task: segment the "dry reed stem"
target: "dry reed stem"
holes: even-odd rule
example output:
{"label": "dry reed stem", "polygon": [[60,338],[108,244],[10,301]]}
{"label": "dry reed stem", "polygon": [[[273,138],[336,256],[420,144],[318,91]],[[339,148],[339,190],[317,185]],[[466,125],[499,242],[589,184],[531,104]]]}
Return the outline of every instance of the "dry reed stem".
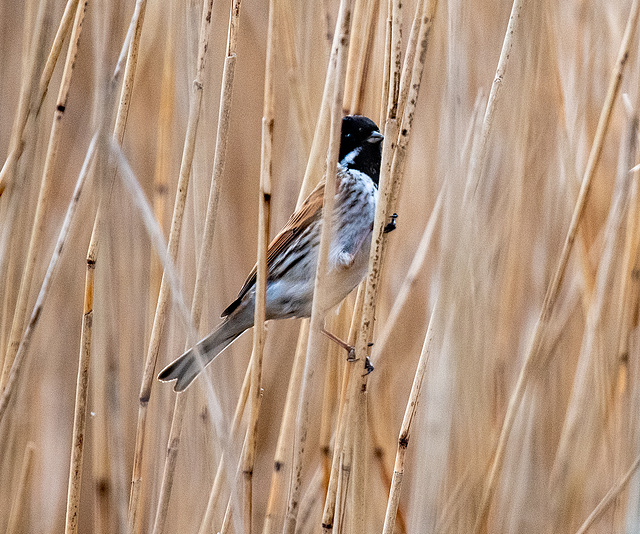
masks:
{"label": "dry reed stem", "polygon": [[253,474],[257,444],[256,439],[257,427],[262,394],[262,366],[265,338],[267,275],[267,253],[269,242],[271,186],[272,178],[272,162],[275,96],[274,92],[275,22],[275,0],[269,0],[269,7],[265,67],[264,96],[262,124],[261,158],[259,196],[257,257],[253,342],[251,369],[251,402],[249,415],[248,428],[252,429],[247,435],[247,442],[242,459],[243,487],[243,515],[244,533],[251,534],[252,528]]}
{"label": "dry reed stem", "polygon": [[0,382],[0,390],[5,388],[11,367],[15,358],[20,344],[31,285],[40,250],[45,227],[45,213],[48,207],[58,150],[62,122],[78,49],[87,2],[85,2],[77,7],[68,50],[52,123],[47,151],[30,240],[11,328],[8,347],[5,355]]}
{"label": "dry reed stem", "polygon": [[15,534],[21,531],[19,523],[25,511],[23,510],[27,493],[32,476],[34,455],[36,448],[34,443],[30,441],[26,446],[22,463],[19,481],[11,507],[6,532],[6,534]]}
{"label": "dry reed stem", "polygon": [[638,456],[628,470],[606,494],[576,532],[576,534],[585,534],[588,530],[616,499],[619,495],[626,487],[632,477],[640,466],[640,456]]}
{"label": "dry reed stem", "polygon": [[472,158],[471,165],[471,175],[472,185],[471,190],[474,195],[480,183],[485,162],[488,150],[488,141],[491,131],[509,60],[514,38],[519,32],[521,13],[525,3],[525,0],[514,0],[511,11],[495,75],[492,84],[484,116],[480,135],[479,144]]}
{"label": "dry reed stem", "polygon": [[336,30],[333,36],[333,41],[331,47],[332,55],[328,63],[320,109],[317,116],[313,139],[304,177],[299,192],[296,208],[300,207],[306,198],[317,184],[323,175],[328,145],[326,133],[329,129],[331,120],[330,109],[335,81],[335,65],[332,59],[334,52],[340,46],[338,26],[339,20],[336,20]]}
{"label": "dry reed stem", "polygon": [[[327,488],[322,518],[322,526],[324,534],[328,534],[333,531],[339,482],[341,474],[341,462],[347,423],[348,406],[352,395],[349,385],[352,372],[351,368],[355,366],[355,361],[344,366],[341,386],[340,399],[336,421],[336,428],[329,482]],[[362,308],[364,300],[364,288],[362,283],[358,288],[352,318],[348,341],[351,346],[355,344],[358,328],[362,318]]]}
{"label": "dry reed stem", "polygon": [[[398,110],[402,120],[397,143],[397,147],[393,155],[393,161],[391,175],[395,177],[403,177],[406,160],[407,149],[409,142],[420,90],[430,33],[438,4],[438,0],[428,0],[427,4],[422,3],[422,11],[416,9],[415,18],[421,20],[416,40],[410,42],[412,49],[408,50],[403,67],[402,76],[399,89],[399,97]],[[387,213],[394,213],[396,209],[402,180],[394,179]],[[416,19],[412,26],[416,25]]]}
{"label": "dry reed stem", "polygon": [[65,534],[75,534],[77,530],[84,450],[84,443],[88,397],[89,373],[91,354],[93,311],[94,280],[95,276],[96,242],[92,241],[86,260],[87,265],[86,272],[83,318],[74,410],[74,418],[66,509]]}
{"label": "dry reed stem", "polygon": [[[0,197],[7,184],[11,183],[18,162],[23,152],[26,141],[25,136],[25,128],[30,115],[38,115],[47,92],[49,83],[59,56],[63,43],[71,27],[71,23],[77,10],[78,0],[68,0],[59,26],[42,73],[40,77],[37,96],[34,98],[32,94],[38,69],[37,54],[37,46],[31,46],[31,58],[21,91],[16,115],[16,119],[9,144],[9,152],[0,172]],[[39,39],[46,37],[38,25]],[[40,9],[44,12],[46,3],[41,3]]]}
{"label": "dry reed stem", "polygon": [[398,320],[401,316],[405,306],[417,280],[422,271],[424,263],[430,248],[435,229],[440,217],[444,195],[444,185],[439,193],[409,268],[395,299],[391,309],[373,348],[374,354],[379,355],[384,353],[388,342]]}
{"label": "dry reed stem", "polygon": [[[158,119],[158,131],[156,147],[156,162],[154,170],[154,189],[153,202],[154,212],[159,225],[162,227],[168,193],[168,177],[170,165],[170,134],[173,122],[175,91],[175,40],[173,32],[167,32],[165,43],[162,74],[160,102],[160,109]],[[150,259],[151,265],[150,270],[149,310],[154,310],[156,306],[162,273],[161,265],[158,259],[153,256]],[[171,27],[174,10],[170,9],[167,27]]]}
{"label": "dry reed stem", "polygon": [[297,401],[299,397],[304,367],[304,358],[306,354],[309,329],[309,321],[304,319],[301,324],[284,406],[282,419],[274,456],[274,463],[263,529],[263,534],[273,534],[280,529],[283,522],[283,515],[280,511],[281,505],[286,497],[285,478],[289,445],[294,441],[294,427],[297,409]]}
{"label": "dry reed stem", "polygon": [[338,161],[345,77],[350,34],[351,14],[351,0],[341,0],[336,28],[337,47],[333,48],[330,61],[333,65],[334,76],[333,97],[331,103],[331,124],[326,164],[326,176],[323,203],[322,227],[314,286],[314,296],[310,321],[309,337],[299,401],[296,425],[297,429],[294,450],[293,470],[283,533],[291,534],[295,532],[302,480],[302,468],[307,436],[310,394],[308,389],[314,375],[315,367],[321,358],[322,341],[321,329],[323,325],[325,311],[321,306],[322,296],[325,291],[329,252],[333,229],[332,221],[335,201],[336,183],[335,173]]}
{"label": "dry reed stem", "polygon": [[71,199],[49,264],[35,304],[10,371],[6,385],[0,397],[0,424],[3,419],[10,401],[13,395],[23,364],[25,356],[29,348],[34,331],[38,324],[44,304],[51,288],[51,282],[58,270],[59,262],[69,234],[70,228],[76,214],[79,200],[94,157],[98,138],[96,133],[90,144]]}
{"label": "dry reed stem", "polygon": [[438,309],[438,301],[436,300],[429,322],[423,346],[416,370],[399,435],[393,477],[384,521],[383,534],[393,534],[398,508],[404,474],[405,458],[410,436],[411,426],[414,419],[418,404],[423,380],[432,350],[433,336],[433,320]]}
{"label": "dry reed stem", "polygon": [[501,470],[506,449],[506,443],[514,423],[517,410],[520,406],[529,377],[535,367],[549,321],[555,305],[571,252],[591,188],[592,179],[599,162],[605,136],[607,132],[614,103],[620,87],[624,67],[627,61],[632,37],[636,28],[640,11],[640,0],[634,0],[631,7],[616,61],[611,76],[584,174],[580,190],[555,274],[548,286],[539,316],[514,390],[510,398],[491,466],[484,488],[474,532],[479,532],[486,527],[490,505]]}
{"label": "dry reed stem", "polygon": [[359,0],[354,4],[353,21],[363,21],[362,23],[355,25],[352,37],[347,64],[348,68],[345,84],[345,104],[344,109],[350,114],[361,114],[361,104],[368,72],[368,67],[375,39],[376,25],[380,0]]}
{"label": "dry reed stem", "polygon": [[[217,216],[219,195],[226,157],[226,153],[235,69],[238,32],[241,0],[234,0],[231,5],[225,61],[223,71],[212,179],[204,225],[204,234],[201,246],[192,301],[191,316],[195,326],[199,329],[206,284],[212,249],[212,244]],[[175,401],[170,434],[154,528],[154,534],[163,532],[172,489],[182,426],[185,411],[186,395],[178,395]]]}
{"label": "dry reed stem", "polygon": [[[208,500],[206,510],[199,529],[199,534],[207,534],[211,531],[213,520],[213,516],[218,500],[219,500],[226,455],[224,449],[220,456],[216,472]],[[245,373],[239,397],[236,405],[230,431],[230,443],[234,442],[243,416],[250,389],[251,365],[250,360]]]}
{"label": "dry reed stem", "polygon": [[310,106],[306,94],[309,90],[304,87],[300,74],[299,59],[295,44],[294,34],[293,7],[290,0],[281,0],[276,3],[278,31],[279,45],[283,52],[287,64],[288,84],[291,96],[294,102],[294,108],[303,149],[306,155],[310,151],[313,138],[314,129]]}
{"label": "dry reed stem", "polygon": [[[191,169],[193,160],[202,100],[203,84],[203,75],[211,26],[211,15],[213,0],[203,0],[203,4],[196,74],[192,88],[193,93],[190,101],[189,114],[175,201],[167,249],[169,257],[175,262],[177,254]],[[136,533],[140,516],[140,487],[142,479],[142,465],[148,404],[155,375],[155,367],[169,302],[169,288],[165,272],[163,275],[144,370],[139,399],[138,419],[129,506],[129,530]]]}

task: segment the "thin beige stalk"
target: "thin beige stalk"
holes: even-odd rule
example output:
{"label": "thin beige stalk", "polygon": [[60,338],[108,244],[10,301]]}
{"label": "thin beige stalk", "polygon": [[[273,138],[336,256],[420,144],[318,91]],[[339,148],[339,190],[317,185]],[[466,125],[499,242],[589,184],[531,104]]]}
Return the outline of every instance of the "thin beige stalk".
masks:
{"label": "thin beige stalk", "polygon": [[576,534],[585,534],[598,518],[608,509],[611,504],[615,502],[617,498],[626,487],[632,477],[640,466],[640,456],[638,456],[628,470],[606,494],[576,532]]}
{"label": "thin beige stalk", "polygon": [[[199,529],[199,534],[208,534],[211,532],[214,512],[220,496],[220,492],[223,479],[223,468],[225,464],[226,455],[224,449],[219,460],[214,480],[207,503],[207,507]],[[246,370],[240,394],[235,409],[230,431],[230,443],[234,442],[243,416],[250,389],[251,365],[251,360]]]}
{"label": "thin beige stalk", "polygon": [[86,259],[87,266],[86,273],[82,330],[76,389],[71,455],[66,508],[65,534],[73,534],[77,533],[79,507],[84,451],[84,442],[86,423],[86,414],[88,399],[89,373],[91,353],[94,283],[96,252],[96,240],[92,240]]}
{"label": "thin beige stalk", "polygon": [[[37,46],[32,47],[30,64],[22,86],[16,119],[9,144],[9,153],[0,171],[0,197],[7,184],[11,183],[17,163],[22,155],[26,140],[25,128],[30,115],[38,115],[47,92],[49,83],[62,48],[63,43],[71,27],[71,23],[77,10],[78,0],[68,0],[59,26],[41,76],[38,87],[38,92],[34,99],[31,93],[35,85],[35,80],[38,71]],[[45,39],[45,32],[41,32],[39,39]],[[46,9],[45,3],[41,3],[41,10]]]}
{"label": "thin beige stalk", "polygon": [[404,475],[405,458],[410,436],[411,426],[415,416],[420,395],[423,380],[432,350],[433,336],[433,322],[438,306],[438,301],[436,301],[430,319],[421,353],[416,370],[409,398],[407,404],[399,436],[393,476],[384,522],[383,534],[393,534]]}
{"label": "thin beige stalk", "polygon": [[[203,73],[206,60],[211,24],[211,16],[213,0],[203,0],[203,4],[198,55],[195,78],[193,84],[189,110],[189,114],[175,201],[167,249],[169,257],[174,261],[176,259],[183,218],[190,175],[193,159],[200,115],[203,89]],[[155,367],[169,302],[169,285],[165,272],[162,279],[154,321],[144,369],[144,373],[139,396],[139,408],[129,505],[128,525],[131,532],[136,532],[140,518],[140,493],[142,477],[142,467],[148,404],[155,375]]]}
{"label": "thin beige stalk", "polygon": [[310,396],[309,387],[314,375],[315,367],[320,360],[322,347],[321,330],[324,320],[321,297],[325,291],[329,252],[332,235],[332,220],[335,201],[336,181],[335,174],[338,161],[346,64],[349,42],[351,18],[351,0],[341,0],[337,24],[337,47],[332,50],[331,60],[335,76],[331,106],[331,125],[326,164],[326,176],[323,203],[322,229],[318,255],[316,276],[314,283],[314,294],[309,331],[309,338],[298,408],[296,425],[297,429],[294,450],[293,470],[283,533],[293,534],[295,530],[300,499],[302,479],[302,468],[307,436]]}
{"label": "thin beige stalk", "polygon": [[282,50],[287,64],[288,86],[294,105],[300,135],[305,155],[309,152],[312,143],[314,127],[307,95],[308,89],[304,87],[300,73],[299,59],[295,44],[292,0],[281,0],[276,3],[279,46]]}
{"label": "thin beige stalk", "polygon": [[530,376],[536,366],[542,344],[558,295],[577,233],[591,189],[592,179],[599,162],[604,140],[609,125],[614,103],[620,87],[623,72],[628,56],[632,38],[636,28],[640,11],[640,0],[634,0],[632,4],[615,65],[613,69],[604,103],[600,115],[597,128],[585,170],[580,190],[555,274],[548,286],[539,316],[514,390],[510,398],[489,473],[485,482],[477,520],[474,531],[479,532],[485,528],[491,502],[502,467],[507,441],[515,420],[516,413],[519,408]]}
{"label": "thin beige stalk", "polygon": [[285,401],[282,419],[274,456],[274,465],[267,504],[263,534],[273,534],[280,529],[283,522],[283,515],[280,510],[286,496],[285,477],[290,444],[294,441],[294,428],[297,406],[297,401],[299,397],[304,367],[304,357],[307,351],[307,344],[309,328],[309,321],[305,319],[301,325],[290,378]]}
{"label": "thin beige stalk", "polygon": [[20,526],[20,521],[24,514],[25,499],[32,477],[34,456],[36,448],[34,443],[30,441],[27,443],[22,463],[19,482],[15,492],[15,496],[12,503],[7,526],[6,534],[16,534],[22,530]]}
{"label": "thin beige stalk", "polygon": [[[217,216],[219,195],[226,157],[226,153],[235,69],[240,10],[240,0],[233,0],[230,12],[226,53],[221,86],[221,92],[212,179],[204,225],[204,232],[196,274],[196,279],[192,301],[191,316],[195,326],[199,329],[206,284],[212,249],[212,244]],[[164,531],[174,477],[181,432],[185,411],[186,395],[177,395],[175,402],[169,439],[158,505],[153,532],[159,534]]]}
{"label": "thin beige stalk", "polygon": [[[344,367],[338,411],[330,476],[323,510],[322,523],[323,533],[328,534],[332,532],[334,527],[337,504],[337,497],[340,490],[339,481],[342,475],[341,464],[348,421],[346,416],[353,393],[350,388],[352,372],[352,368],[357,366],[355,361]],[[348,340],[351,345],[355,344],[357,332],[362,318],[362,310],[364,299],[364,288],[362,284],[358,288]]]}
{"label": "thin beige stalk", "polygon": [[41,316],[42,309],[51,288],[51,281],[56,275],[63,250],[66,245],[71,225],[76,215],[79,200],[93,161],[97,142],[97,134],[91,142],[81,170],[61,228],[57,242],[27,326],[21,341],[8,377],[7,383],[0,397],[0,424],[6,412],[9,403],[15,391],[16,386],[23,364],[25,356],[29,348],[34,331],[38,324]]}
{"label": "thin beige stalk", "polygon": [[[173,32],[168,31],[166,35],[162,74],[160,102],[160,108],[158,118],[158,132],[156,146],[156,162],[154,170],[154,185],[153,206],[157,221],[162,228],[168,193],[168,177],[170,166],[170,135],[173,124],[174,103],[175,97],[175,38]],[[148,310],[155,310],[161,280],[162,270],[160,261],[153,254],[150,260],[149,303]],[[167,28],[171,27],[174,10],[169,8]]]}
{"label": "thin beige stalk", "polygon": [[20,344],[31,285],[40,250],[45,227],[45,214],[48,207],[54,175],[60,137],[62,120],[64,116],[68,94],[75,65],[87,2],[86,1],[77,7],[67,55],[53,119],[34,219],[28,251],[13,319],[9,341],[0,378],[0,390],[5,388],[10,370],[17,353]]}
{"label": "thin beige stalk", "polygon": [[384,354],[388,342],[396,324],[400,317],[422,270],[425,261],[430,248],[434,232],[441,213],[442,208],[444,187],[442,187],[439,193],[420,241],[416,249],[416,252],[396,297],[392,307],[373,348],[374,354]]}
{"label": "thin beige stalk", "polygon": [[521,13],[525,3],[525,0],[514,0],[503,42],[500,56],[491,88],[483,120],[479,143],[471,162],[471,176],[473,186],[469,189],[474,194],[480,183],[488,149],[488,140],[491,132],[497,106],[503,85],[504,79],[509,61],[514,39],[518,34],[520,25]]}
{"label": "thin beige stalk", "polygon": [[275,0],[270,0],[266,50],[263,115],[262,120],[261,164],[260,175],[259,207],[256,282],[256,297],[255,301],[251,382],[251,400],[248,425],[247,444],[244,448],[242,460],[243,490],[243,518],[244,532],[248,534],[252,533],[253,472],[257,445],[256,441],[257,427],[262,394],[261,382],[262,378],[262,366],[265,336],[267,274],[267,253],[269,242],[270,210],[272,171],[272,160],[275,98],[274,89],[274,78]]}

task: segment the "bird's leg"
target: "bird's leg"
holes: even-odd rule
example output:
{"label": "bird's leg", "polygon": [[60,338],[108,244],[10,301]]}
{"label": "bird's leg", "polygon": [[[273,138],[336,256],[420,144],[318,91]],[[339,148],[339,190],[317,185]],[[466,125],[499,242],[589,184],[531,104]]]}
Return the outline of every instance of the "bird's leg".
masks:
{"label": "bird's leg", "polygon": [[389,233],[394,230],[396,229],[396,220],[398,217],[397,213],[394,213],[391,217],[391,221],[387,224],[385,226],[383,232],[385,233]]}
{"label": "bird's leg", "polygon": [[322,333],[341,347],[346,350],[348,354],[347,361],[357,361],[357,358],[355,356],[355,347],[347,343],[330,332],[326,330],[323,325],[321,331]]}
{"label": "bird's leg", "polygon": [[[355,356],[355,347],[349,344],[328,331],[323,326],[321,330],[322,333],[341,347],[346,350],[348,354],[347,361],[350,362],[354,362],[358,360]],[[366,371],[365,375],[367,375],[375,369],[371,363],[369,356],[366,356],[365,361],[364,367]],[[372,347],[374,343],[368,343],[368,347]]]}

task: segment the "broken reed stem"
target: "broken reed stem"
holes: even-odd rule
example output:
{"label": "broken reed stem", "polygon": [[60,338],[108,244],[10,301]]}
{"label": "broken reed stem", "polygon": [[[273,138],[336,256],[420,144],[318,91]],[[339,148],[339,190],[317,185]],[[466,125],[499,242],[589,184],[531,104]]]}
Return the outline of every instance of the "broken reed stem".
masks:
{"label": "broken reed stem", "polygon": [[[330,474],[323,511],[322,522],[323,533],[328,534],[333,531],[337,497],[339,490],[339,481],[341,474],[341,463],[344,446],[344,440],[347,427],[347,419],[348,407],[353,395],[349,387],[353,367],[357,367],[354,361],[344,366],[336,425],[334,444]],[[357,332],[362,318],[362,308],[364,300],[364,287],[361,283],[357,292],[348,339],[348,343],[353,346],[355,344]]]}
{"label": "broken reed stem", "polygon": [[21,468],[19,483],[15,492],[15,496],[12,503],[7,526],[6,534],[16,534],[21,531],[20,520],[24,513],[25,498],[31,481],[34,456],[36,448],[34,443],[30,441],[26,446]]}
{"label": "broken reed stem", "polygon": [[90,366],[92,332],[95,267],[97,238],[91,241],[86,260],[86,272],[82,329],[76,389],[71,457],[69,475],[66,509],[65,534],[73,534],[77,533],[79,506],[83,463],[87,405],[88,401],[89,370]]}
{"label": "broken reed stem", "polygon": [[248,534],[252,533],[252,504],[253,474],[257,444],[256,438],[259,410],[262,394],[261,382],[262,376],[262,366],[265,338],[267,275],[267,254],[269,242],[270,212],[272,172],[272,162],[275,96],[274,91],[274,51],[275,0],[269,0],[269,8],[265,66],[264,98],[262,124],[261,158],[259,196],[257,258],[253,342],[251,369],[251,400],[248,425],[247,444],[243,452],[242,463],[243,485],[243,516],[244,532]]}
{"label": "broken reed stem", "polygon": [[[190,175],[193,159],[200,115],[203,89],[203,73],[206,60],[211,24],[211,16],[213,0],[203,0],[203,4],[198,55],[195,77],[192,88],[193,94],[190,100],[189,113],[181,164],[167,249],[169,258],[173,261],[176,259],[183,218]],[[169,286],[165,272],[163,273],[145,365],[139,397],[139,406],[128,516],[129,532],[137,532],[140,516],[140,493],[142,477],[142,465],[148,404],[155,375],[155,369],[163,330],[169,303]]]}
{"label": "broken reed stem", "polygon": [[[223,70],[213,170],[204,226],[204,233],[197,267],[191,311],[191,317],[197,330],[200,326],[206,284],[208,277],[214,231],[217,218],[219,195],[226,157],[226,153],[236,60],[237,39],[240,10],[240,0],[233,0],[230,11],[226,55]],[[160,534],[164,529],[173,483],[182,427],[185,411],[186,395],[177,395],[175,402],[169,439],[154,528],[154,533]]]}
{"label": "broken reed stem", "polygon": [[[209,534],[212,528],[213,516],[220,494],[223,470],[226,456],[224,449],[220,456],[216,472],[208,500],[206,510],[199,529],[199,534]],[[229,434],[229,442],[234,444],[249,394],[251,371],[251,361],[249,361],[242,384],[240,395],[237,402]]]}
{"label": "broken reed stem", "polygon": [[[26,141],[25,134],[25,127],[31,115],[38,116],[42,104],[48,90],[48,86],[63,45],[71,27],[71,23],[77,10],[78,0],[68,0],[59,26],[40,78],[37,95],[33,98],[32,94],[37,74],[37,46],[32,46],[30,63],[28,69],[28,74],[24,77],[14,126],[9,144],[9,152],[0,172],[0,197],[6,186],[12,181],[16,166],[24,150]],[[39,39],[45,39],[45,32],[41,32]],[[47,8],[41,3],[41,11]]]}
{"label": "broken reed stem", "polygon": [[621,492],[625,489],[631,478],[640,466],[640,456],[638,456],[628,470],[607,493],[602,499],[577,531],[576,534],[585,534],[588,530],[595,522],[600,517],[617,498]]}
{"label": "broken reed stem", "polygon": [[285,479],[287,461],[290,456],[288,452],[290,444],[294,441],[294,427],[297,409],[297,401],[300,394],[304,365],[304,358],[306,354],[309,329],[309,323],[308,319],[303,319],[300,328],[297,345],[287,391],[279,433],[274,456],[274,463],[263,529],[263,534],[274,534],[281,529],[283,521],[281,510],[281,504],[286,496]]}
{"label": "broken reed stem", "polygon": [[332,227],[336,188],[336,170],[338,162],[346,65],[350,34],[351,14],[351,0],[341,0],[336,29],[337,46],[333,48],[330,61],[333,65],[334,76],[333,97],[331,103],[331,124],[326,163],[326,174],[323,204],[322,226],[314,288],[314,296],[310,321],[308,344],[300,394],[296,424],[297,431],[294,446],[294,460],[283,534],[294,534],[296,525],[302,482],[302,468],[307,436],[310,395],[309,386],[313,378],[315,367],[321,359],[322,339],[321,331],[326,311],[322,296],[325,292],[329,253],[333,229]]}
{"label": "broken reed stem", "polygon": [[497,106],[503,85],[504,78],[510,57],[511,49],[513,44],[514,36],[518,34],[522,10],[524,6],[525,0],[514,0],[501,51],[486,107],[481,130],[479,144],[472,157],[471,166],[472,187],[469,189],[474,195],[480,183],[488,149],[488,140],[491,132]]}
{"label": "broken reed stem", "polygon": [[423,380],[432,350],[433,336],[433,321],[439,304],[437,299],[432,311],[424,341],[406,408],[399,436],[393,476],[384,522],[383,534],[393,534],[398,508],[404,474],[405,458],[409,441],[411,426],[414,419],[421,391]]}
{"label": "broken reed stem", "polygon": [[0,378],[0,390],[5,388],[11,367],[15,358],[20,344],[32,281],[40,250],[45,229],[45,215],[49,202],[60,138],[61,126],[79,45],[87,2],[77,5],[72,32],[53,118],[41,182],[30,240],[11,328],[9,341]]}
{"label": "broken reed stem", "polygon": [[43,306],[49,293],[51,282],[58,270],[60,258],[67,241],[71,225],[75,217],[79,200],[88,174],[94,159],[98,135],[96,134],[91,142],[81,170],[61,228],[59,236],[31,315],[18,349],[5,387],[0,398],[0,423],[1,423],[13,394],[35,329],[39,322]]}
{"label": "broken reed stem", "polygon": [[544,337],[556,302],[572,249],[591,189],[591,183],[599,162],[605,137],[607,132],[615,100],[619,91],[625,64],[628,58],[631,41],[637,25],[640,12],[640,0],[634,0],[632,4],[615,65],[614,65],[584,174],[581,186],[556,271],[547,289],[540,313],[514,390],[510,398],[489,473],[485,483],[474,532],[478,533],[486,527],[490,505],[502,467],[507,442],[530,375],[536,366]]}

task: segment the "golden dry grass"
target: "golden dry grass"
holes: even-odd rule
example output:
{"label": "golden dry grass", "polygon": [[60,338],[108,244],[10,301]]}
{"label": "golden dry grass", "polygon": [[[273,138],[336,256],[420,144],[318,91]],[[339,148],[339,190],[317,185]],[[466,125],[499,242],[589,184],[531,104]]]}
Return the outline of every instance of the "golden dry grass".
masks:
{"label": "golden dry grass", "polygon": [[[638,139],[640,64],[638,31],[629,34],[629,53],[616,62],[635,1],[524,2],[512,34],[507,29],[512,1],[439,1],[429,36],[422,81],[397,205],[398,229],[389,235],[379,287],[372,359],[376,369],[366,380],[340,349],[323,339],[306,394],[310,410],[295,532],[320,532],[334,446],[340,442],[335,532],[382,532],[400,430],[430,318],[432,330],[424,350],[424,378],[404,457],[395,465],[403,474],[395,532],[579,532],[606,495],[587,532],[635,532],[640,530],[639,482],[635,472],[640,445],[639,228]],[[77,532],[130,532],[129,506],[142,382],[167,246],[154,244],[160,232],[168,240],[190,113],[199,119],[181,230],[176,242],[175,273],[180,287],[167,292],[167,314],[152,375],[179,354],[194,335],[184,316],[192,301],[213,169],[230,2],[214,2],[201,87],[194,87],[203,1],[150,2],[146,8],[129,111],[115,124],[121,85],[109,86],[136,2],[89,0],[66,102],[59,94],[70,39],[66,36],[40,111],[36,114],[41,74],[64,10],[64,2],[0,2],[0,154],[2,161],[14,150],[22,115],[25,125],[19,160],[2,171],[0,206],[0,379],[8,404],[0,399],[0,529],[9,532],[61,532],[65,527],[74,417],[82,419],[82,397],[75,403],[80,347],[89,348],[87,414]],[[252,348],[250,332],[222,354],[175,406],[185,412],[179,440],[168,444],[175,395],[170,385],[151,381],[141,464],[136,532],[219,532],[228,507],[229,532],[245,532],[250,517],[253,532],[282,532],[295,454],[297,397],[291,401],[289,424],[278,442],[301,321],[268,322],[261,380],[255,459],[252,476],[237,474],[250,409],[231,428]],[[211,330],[256,260],[268,2],[242,2],[225,160],[219,179],[220,194],[209,260],[203,272],[201,335]],[[317,181],[329,141],[328,121],[319,114],[339,2],[274,1],[274,99],[270,235],[275,235],[295,207],[300,191]],[[381,126],[388,4],[377,0],[354,0],[344,110],[370,116]],[[102,127],[93,162],[41,313],[30,322],[91,138]],[[50,180],[40,221],[43,230],[32,251],[33,279],[20,298],[43,176]],[[356,343],[359,322],[349,331],[356,294],[326,320],[331,331]],[[154,236],[130,185],[134,175],[157,218]],[[506,34],[512,44],[496,100],[489,99]],[[402,59],[406,55],[415,2],[402,3]],[[110,157],[109,139],[126,118],[121,158]],[[177,461],[170,494],[162,487],[168,448]],[[86,260],[97,211],[100,215],[94,272]],[[315,129],[320,122],[313,171],[302,185]],[[606,130],[599,126],[608,95],[614,98]],[[219,493],[210,499],[210,489],[222,458]],[[567,231],[578,229],[572,249],[566,250]],[[618,90],[610,89],[617,67],[622,76]],[[340,398],[354,391],[349,408],[341,408]],[[562,277],[556,277],[563,256],[569,259]],[[301,385],[301,363],[291,386]],[[585,208],[570,223],[582,197]],[[51,155],[52,126],[58,152]],[[592,186],[579,195],[585,176]]]}

